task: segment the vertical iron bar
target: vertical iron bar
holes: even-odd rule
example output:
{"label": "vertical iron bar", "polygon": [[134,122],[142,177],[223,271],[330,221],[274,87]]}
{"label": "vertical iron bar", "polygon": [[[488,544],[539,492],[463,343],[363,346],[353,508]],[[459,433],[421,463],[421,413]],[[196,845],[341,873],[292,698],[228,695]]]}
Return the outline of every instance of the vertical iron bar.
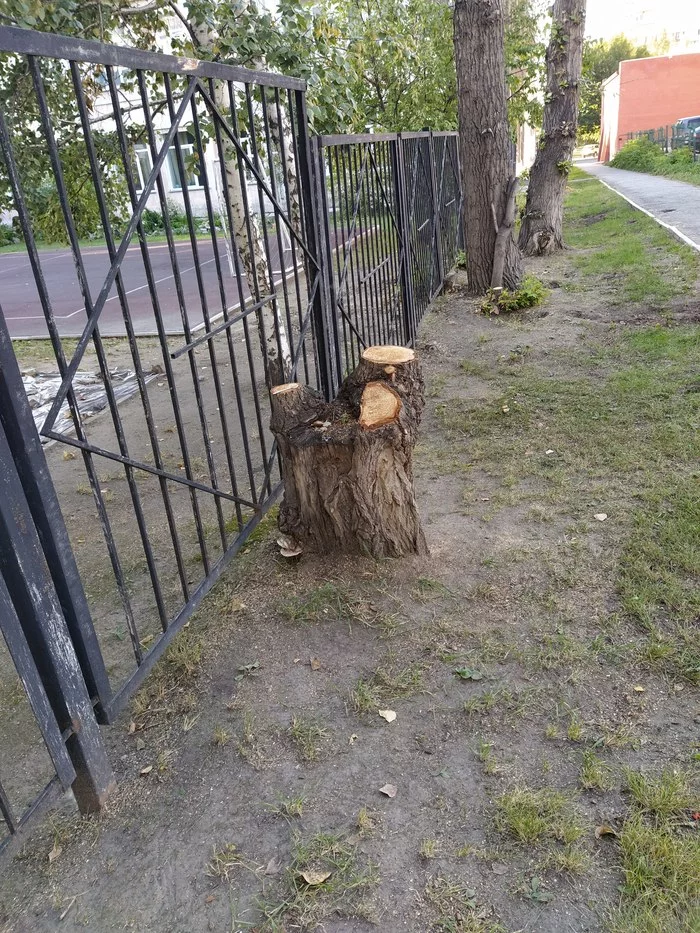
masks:
{"label": "vertical iron bar", "polygon": [[71,730],[66,746],[75,770],[74,794],[82,812],[100,811],[116,784],[76,654],[57,598],[40,543],[4,431],[0,427],[0,572],[4,579],[60,730]]}
{"label": "vertical iron bar", "polygon": [[[297,149],[300,187],[303,196],[307,246],[319,266],[313,273],[314,282],[321,274],[323,258],[320,246],[322,237],[319,227],[321,217],[325,217],[322,206],[318,201],[314,175],[312,169],[308,130],[308,120],[304,92],[296,91]],[[320,389],[328,401],[334,396],[333,360],[333,346],[337,346],[337,334],[335,323],[331,323],[335,310],[326,308],[326,295],[322,278],[316,289],[312,310],[314,333],[319,362],[321,382]],[[307,260],[306,266],[307,286],[310,298],[313,285],[311,263]]]}
{"label": "vertical iron bar", "polygon": [[396,192],[399,250],[399,265],[403,311],[404,333],[404,344],[413,345],[416,336],[413,294],[413,285],[409,223],[404,156],[404,142],[400,132],[394,144],[392,165],[394,177],[394,188]]}

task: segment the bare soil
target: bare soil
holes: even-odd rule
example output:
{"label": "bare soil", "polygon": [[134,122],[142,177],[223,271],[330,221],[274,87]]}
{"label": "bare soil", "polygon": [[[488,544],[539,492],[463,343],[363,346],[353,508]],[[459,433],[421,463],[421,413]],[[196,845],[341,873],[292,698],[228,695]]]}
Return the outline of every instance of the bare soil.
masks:
{"label": "bare soil", "polygon": [[[555,503],[537,477],[522,477],[513,496],[486,460],[468,452],[488,443],[488,432],[456,445],[444,419],[459,401],[509,408],[509,370],[526,361],[542,378],[565,376],[571,355],[589,353],[588,376],[601,372],[595,349],[616,340],[620,330],[669,320],[669,310],[622,312],[605,291],[563,288],[577,279],[566,256],[531,262],[532,272],[555,285],[544,305],[515,319],[487,318],[459,287],[438,301],[424,323],[418,347],[427,379],[427,403],[415,464],[418,499],[431,554],[425,558],[380,562],[305,556],[293,563],[280,558],[271,526],[233,565],[180,639],[178,660],[164,663],[118,724],[105,730],[120,788],[102,818],[80,818],[68,800],[1,869],[0,928],[4,933],[132,930],[147,933],[254,930],[399,931],[604,931],[622,879],[615,837],[593,833],[602,823],[618,827],[628,808],[621,776],[624,766],[649,769],[686,764],[698,731],[698,699],[690,684],[632,661],[620,661],[615,649],[641,637],[632,624],[620,619],[616,580],[621,548],[631,525],[627,504],[635,490],[620,490],[613,476],[592,490],[567,470]],[[521,842],[495,821],[499,796],[521,787],[557,789],[568,795],[567,812],[584,826],[577,870],[566,870],[559,841]],[[299,879],[300,845],[322,833],[332,835],[331,849],[347,846],[352,863],[314,887]],[[585,750],[594,750],[613,776],[607,789],[581,787],[580,771]],[[530,455],[546,464],[550,448],[546,427],[533,424]],[[697,321],[697,307],[677,306],[680,319]],[[395,710],[396,721],[386,722],[377,709]],[[379,790],[395,784],[393,799]],[[327,850],[318,864],[329,867]]]}

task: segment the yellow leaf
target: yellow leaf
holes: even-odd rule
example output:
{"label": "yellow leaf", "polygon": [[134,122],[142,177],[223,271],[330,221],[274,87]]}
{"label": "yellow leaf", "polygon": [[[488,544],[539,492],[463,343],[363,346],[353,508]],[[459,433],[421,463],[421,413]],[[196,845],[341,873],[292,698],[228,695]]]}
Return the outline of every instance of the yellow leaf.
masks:
{"label": "yellow leaf", "polygon": [[313,886],[321,884],[331,876],[332,872],[330,871],[319,871],[309,870],[300,873],[301,876],[306,883]]}
{"label": "yellow leaf", "polygon": [[62,851],[62,847],[56,841],[53,847],[48,856],[48,860],[50,864],[54,861],[61,855]]}
{"label": "yellow leaf", "polygon": [[388,709],[384,710],[378,710],[378,714],[388,722],[391,723],[398,717],[395,711]]}

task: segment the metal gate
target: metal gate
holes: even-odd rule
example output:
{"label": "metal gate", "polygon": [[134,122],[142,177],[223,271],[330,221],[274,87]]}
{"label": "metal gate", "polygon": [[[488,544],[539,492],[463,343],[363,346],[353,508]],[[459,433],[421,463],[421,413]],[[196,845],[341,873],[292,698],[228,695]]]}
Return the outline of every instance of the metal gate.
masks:
{"label": "metal gate", "polygon": [[358,361],[363,348],[373,344],[414,344],[419,324],[456,261],[462,243],[461,228],[462,197],[456,132],[426,132],[319,136],[313,141],[319,166],[320,198],[324,221],[321,230],[329,293],[329,329],[333,335],[334,387]]}
{"label": "metal gate", "polygon": [[[281,493],[276,446],[268,428],[267,388],[276,381],[299,379],[330,397],[363,348],[373,343],[413,344],[420,319],[439,290],[459,248],[461,197],[455,133],[309,138],[303,82],[292,78],[35,32],[1,27],[2,81],[14,75],[17,94],[0,96],[0,180],[10,186],[26,253],[16,254],[22,295],[8,287],[0,294],[0,472],[13,479],[0,506],[2,631],[51,754],[54,790],[73,784],[82,807],[98,803],[112,781],[96,723],[112,722]],[[22,386],[45,376],[24,362],[22,337],[35,335],[50,340],[55,386],[47,403],[31,410]],[[0,783],[0,811],[11,834],[49,798],[46,791],[18,817]],[[64,252],[40,249],[36,231],[49,216],[69,246]],[[63,681],[40,661],[65,648]],[[40,178],[21,155],[28,144],[44,161]],[[21,566],[6,556],[24,547],[34,555]],[[85,192],[95,215],[86,242]],[[43,602],[28,582],[42,580]]]}

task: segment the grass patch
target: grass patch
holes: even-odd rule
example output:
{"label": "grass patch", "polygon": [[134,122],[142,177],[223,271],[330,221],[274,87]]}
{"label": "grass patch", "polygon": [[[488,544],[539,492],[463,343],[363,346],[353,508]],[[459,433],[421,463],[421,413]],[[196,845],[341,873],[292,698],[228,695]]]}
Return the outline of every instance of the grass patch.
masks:
{"label": "grass patch", "polygon": [[697,832],[681,833],[668,826],[650,826],[639,813],[625,822],[619,838],[619,842],[624,880],[622,888],[623,904],[613,917],[609,928],[612,933],[684,933],[700,929],[700,902],[698,898],[698,880],[700,876],[700,839]]}
{"label": "grass patch", "polygon": [[[664,822],[682,817],[684,812],[690,809],[694,802],[694,796],[691,789],[689,776],[681,770],[667,768],[658,776],[629,769],[625,771],[625,788],[632,798],[637,809],[657,822]],[[695,803],[700,803],[695,797]]]}
{"label": "grass patch", "polygon": [[595,753],[593,749],[585,749],[583,753],[579,779],[580,786],[585,789],[607,790],[611,785],[611,769]]}
{"label": "grass patch", "polygon": [[399,698],[411,696],[421,692],[424,686],[423,679],[423,671],[420,664],[415,663],[406,667],[395,670],[385,667],[380,667],[369,677],[363,677],[358,679],[350,694],[350,702],[355,712],[362,714],[372,712],[378,708],[381,703]]}
{"label": "grass patch", "polygon": [[288,819],[302,817],[306,805],[307,799],[305,795],[301,793],[287,796],[281,796],[277,797],[274,803],[265,805],[265,809],[271,813]]}
{"label": "grass patch", "polygon": [[[262,921],[255,928],[268,933],[289,929],[313,930],[327,918],[334,917],[372,919],[374,911],[371,896],[379,880],[376,867],[340,834],[321,832],[307,838],[298,835],[293,838],[291,863],[276,891],[267,893],[258,905]],[[329,874],[322,883],[310,884],[303,879],[304,872],[309,877]]]}
{"label": "grass patch", "polygon": [[301,756],[306,761],[315,761],[319,759],[324,742],[329,736],[328,731],[320,725],[316,719],[294,716],[289,731],[290,736]]}
{"label": "grass patch", "polygon": [[355,620],[366,623],[366,619],[362,611],[361,601],[343,587],[331,582],[327,582],[302,595],[296,595],[283,604],[282,610],[287,619],[291,622],[300,623],[315,623],[327,621]]}
{"label": "grass patch", "polygon": [[635,209],[620,197],[575,167],[569,177],[577,183],[569,186],[566,201],[564,234],[567,245],[585,251],[574,257],[575,266],[587,277],[600,277],[614,282],[615,300],[621,303],[628,301],[664,306],[672,299],[689,293],[697,281],[700,264],[697,254],[677,241],[653,220]]}
{"label": "grass patch", "polygon": [[459,882],[442,876],[437,876],[428,880],[423,895],[424,899],[437,914],[437,918],[430,928],[431,933],[505,933],[505,928],[499,923],[488,918],[486,910],[478,905],[475,893]]}
{"label": "grass patch", "polygon": [[530,844],[554,840],[569,845],[578,841],[585,832],[585,828],[570,796],[550,789],[535,790],[527,788],[517,788],[502,795],[496,802],[495,826],[499,832],[509,834],[521,843]]}
{"label": "grass patch", "polygon": [[635,513],[633,529],[621,559],[618,586],[624,608],[651,636],[639,660],[696,684],[700,682],[700,634],[696,622],[700,614],[700,588],[697,584],[700,573],[700,489],[692,478],[687,483],[669,484],[651,491],[645,496],[643,506]]}

